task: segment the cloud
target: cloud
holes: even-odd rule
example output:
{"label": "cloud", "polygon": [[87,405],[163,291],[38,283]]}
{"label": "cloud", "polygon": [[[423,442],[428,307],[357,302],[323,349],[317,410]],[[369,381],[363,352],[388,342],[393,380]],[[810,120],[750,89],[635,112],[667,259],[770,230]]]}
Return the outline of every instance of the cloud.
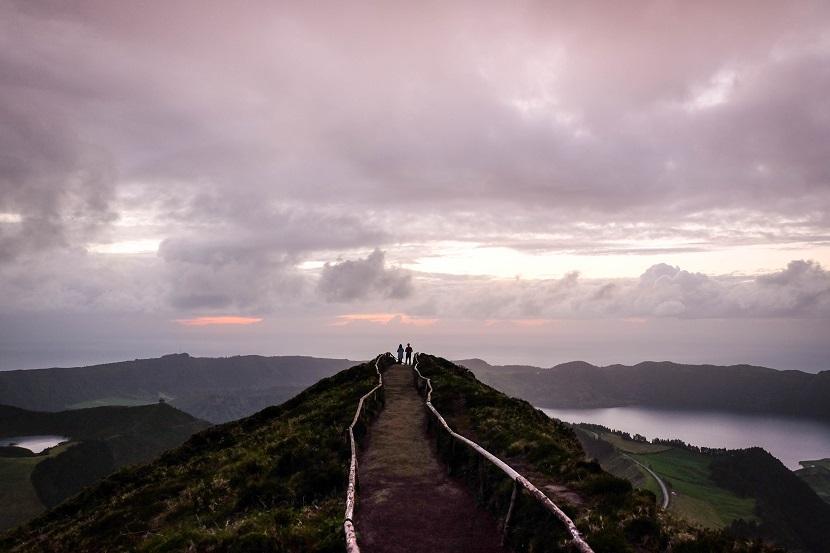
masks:
{"label": "cloud", "polygon": [[[303,256],[321,249],[358,247],[383,240],[383,233],[368,228],[356,218],[347,214],[330,213],[323,209],[272,209],[247,199],[223,201],[213,197],[197,196],[184,207],[195,230],[185,235],[168,238],[161,243],[158,254],[164,265],[164,274],[170,291],[168,298],[172,308],[185,310],[232,308],[263,312],[301,300],[311,285],[308,276],[300,273],[296,268]],[[377,281],[376,286],[394,286],[394,282]]]}
{"label": "cloud", "polygon": [[385,264],[385,256],[383,252],[377,249],[364,259],[348,260],[333,264],[327,263],[323,268],[317,288],[325,300],[331,302],[347,302],[374,297],[393,299],[403,299],[408,297],[413,293],[412,277],[409,273],[397,268],[387,268]]}
{"label": "cloud", "polygon": [[[536,321],[554,318],[616,319],[827,318],[827,250],[830,239],[830,99],[829,3],[821,2],[654,3],[536,2],[509,4],[473,2],[365,5],[253,2],[230,12],[218,4],[184,0],[139,7],[102,0],[38,2],[0,1],[0,311],[164,312],[164,321],[207,313],[280,316],[314,313],[327,322],[342,314],[346,302],[353,313],[404,313],[411,318]],[[406,272],[397,266],[417,268],[421,258],[488,249],[522,253],[498,258],[546,265],[538,274],[566,274],[565,279],[514,280]],[[793,258],[810,259],[761,278],[718,275],[719,270],[751,274]],[[589,278],[592,263],[610,277],[643,273],[639,278]],[[526,268],[508,261],[495,269],[528,275]],[[719,268],[711,259],[734,258],[734,266]]]}
{"label": "cloud", "polygon": [[813,261],[796,260],[789,263],[786,269],[779,272],[761,276],[757,280],[757,289],[753,297],[755,305],[769,306],[779,316],[790,316],[797,317],[805,314],[816,315],[826,317],[830,316],[830,273],[819,264]]}
{"label": "cloud", "polygon": [[187,311],[230,309],[261,312],[273,310],[275,306],[294,296],[301,295],[306,284],[304,278],[295,271],[290,255],[280,252],[233,241],[229,244],[213,244],[200,241],[193,243],[186,241],[164,241],[158,253],[163,263],[163,274],[168,289],[167,300],[173,309]]}
{"label": "cloud", "polygon": [[68,247],[91,238],[102,228],[117,218],[111,207],[115,180],[113,161],[107,153],[74,137],[61,116],[47,106],[38,105],[45,100],[36,95],[23,100],[0,87],[0,118],[4,123],[0,128],[0,211],[8,214],[12,223],[0,224],[0,261],[9,262],[22,253],[44,251],[60,247]]}
{"label": "cloud", "polygon": [[435,316],[489,320],[528,320],[583,318],[592,319],[682,318],[686,319],[807,318],[830,319],[830,273],[815,261],[792,261],[783,271],[753,277],[712,276],[686,271],[678,267],[665,264],[653,265],[637,279],[583,279],[576,273],[570,273],[561,279],[524,280],[506,280],[471,277],[462,279],[442,279],[435,276],[432,280],[419,283],[419,295],[409,312],[422,316]]}

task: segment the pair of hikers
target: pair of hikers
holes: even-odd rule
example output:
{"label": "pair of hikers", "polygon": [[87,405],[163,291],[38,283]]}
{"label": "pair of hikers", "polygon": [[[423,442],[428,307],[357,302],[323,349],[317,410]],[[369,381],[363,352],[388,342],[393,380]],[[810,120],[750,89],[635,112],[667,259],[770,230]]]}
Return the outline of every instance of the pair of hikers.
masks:
{"label": "pair of hikers", "polygon": [[411,365],[412,361],[412,357],[413,349],[410,343],[408,343],[405,349],[401,343],[397,349],[397,358],[399,364],[403,363],[404,352],[406,357],[406,363]]}

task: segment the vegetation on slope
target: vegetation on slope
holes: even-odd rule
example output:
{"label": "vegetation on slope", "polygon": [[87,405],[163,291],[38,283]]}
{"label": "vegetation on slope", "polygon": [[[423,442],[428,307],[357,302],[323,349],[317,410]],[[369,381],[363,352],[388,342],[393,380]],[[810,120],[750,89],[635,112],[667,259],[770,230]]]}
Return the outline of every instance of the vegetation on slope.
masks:
{"label": "vegetation on slope", "polygon": [[638,464],[635,460],[649,467],[660,476],[671,493],[669,508],[670,512],[692,523],[708,528],[725,528],[737,519],[754,520],[754,499],[739,496],[713,482],[710,475],[711,456],[690,449],[626,438],[625,433],[612,431],[602,426],[582,423],[573,426],[589,458],[597,459],[605,470],[628,480],[635,486],[647,489],[660,498],[661,494],[659,486],[652,476]]}
{"label": "vegetation on slope", "polygon": [[756,513],[761,522],[749,522],[739,521],[733,524],[733,531],[741,535],[760,536],[799,550],[822,552],[830,551],[827,539],[830,528],[830,506],[818,497],[815,492],[777,459],[761,448],[728,451],[714,456],[711,466],[712,479],[723,487],[734,491],[740,495],[756,499]]}
{"label": "vegetation on slope", "polygon": [[[634,441],[627,433],[608,429],[599,425],[582,423],[574,426],[588,455],[599,459],[604,468],[616,468],[615,459],[623,455],[629,455],[647,465],[658,474],[675,494],[671,496],[670,512],[688,521],[707,527],[726,527],[735,535],[750,538],[761,538],[802,551],[824,551],[824,536],[830,525],[830,508],[793,473],[763,449],[731,450],[702,448],[686,444],[679,440],[654,440],[650,443],[643,438]],[[821,461],[803,463],[815,468]],[[630,474],[618,474],[627,478]]]}
{"label": "vegetation on slope", "polygon": [[[433,403],[456,431],[471,438],[527,475],[539,488],[547,490],[575,521],[597,553],[634,551],[715,552],[770,551],[771,547],[738,539],[724,532],[691,527],[657,512],[654,494],[644,490],[634,490],[629,482],[603,471],[598,463],[585,461],[583,451],[573,430],[564,423],[551,419],[525,401],[513,399],[479,382],[468,370],[436,357],[421,355],[419,369],[433,384]],[[439,450],[452,469],[476,490],[482,502],[498,516],[504,516],[509,502],[511,483],[503,474],[470,450],[436,429]],[[515,509],[508,542],[516,551],[564,551],[565,530],[553,522],[551,516],[528,497],[522,497]]]}
{"label": "vegetation on slope", "polygon": [[27,521],[43,512],[45,508],[38,496],[31,482],[31,475],[34,468],[45,459],[54,457],[63,453],[72,446],[64,444],[48,450],[42,454],[36,455],[22,448],[2,448],[6,449],[19,449],[28,453],[13,452],[13,456],[6,455],[5,452],[0,452],[0,530],[12,527]]}
{"label": "vegetation on slope", "polygon": [[821,499],[830,504],[830,458],[827,459],[801,461],[802,468],[795,471],[795,474],[810,486]]}
{"label": "vegetation on slope", "polygon": [[[662,493],[659,485],[652,475],[626,454],[633,453],[655,453],[668,448],[649,444],[643,444],[625,439],[612,433],[605,428],[598,425],[580,424],[572,426],[586,454],[586,459],[593,459],[598,461],[604,470],[614,475],[629,481],[633,486],[649,490],[659,499]],[[644,445],[650,445],[652,449],[644,450]],[[630,443],[635,447],[629,447]]]}
{"label": "vegetation on slope", "polygon": [[64,411],[55,413],[30,411],[18,409],[4,417],[0,411],[0,438],[27,435],[61,435],[70,437],[73,442],[105,442],[116,467],[146,461],[165,450],[178,445],[193,434],[210,426],[207,422],[195,418],[169,405],[158,404],[130,407],[101,407]]}
{"label": "vegetation on slope", "polygon": [[741,519],[749,520],[754,519],[755,503],[751,497],[740,497],[728,489],[715,483],[710,477],[710,466],[713,458],[708,455],[678,448],[672,448],[660,453],[632,455],[633,457],[653,470],[663,479],[669,490],[675,494],[671,498],[670,511],[693,523],[710,528],[725,528],[734,520]]}
{"label": "vegetation on slope", "polygon": [[[53,448],[43,455],[35,455],[26,450],[25,460],[0,459],[7,472],[7,478],[0,479],[0,494],[23,497],[23,508],[11,501],[0,502],[0,530],[23,522],[43,511],[56,505],[124,465],[149,461],[165,451],[180,445],[194,433],[206,428],[210,425],[168,405],[157,404],[138,407],[102,407],[53,413],[37,412],[0,405],[0,437],[31,435],[63,435],[71,438],[70,447]],[[20,448],[3,448],[0,457],[21,456]]]}
{"label": "vegetation on slope", "polygon": [[[378,382],[373,362],[343,371],[323,380],[282,405],[270,407],[250,417],[205,430],[151,464],[123,469],[25,526],[0,537],[0,550],[69,552],[98,551],[232,551],[247,552],[342,551],[343,497],[347,478],[350,450],[344,433],[354,413],[359,398]],[[370,416],[378,404],[369,404]]]}

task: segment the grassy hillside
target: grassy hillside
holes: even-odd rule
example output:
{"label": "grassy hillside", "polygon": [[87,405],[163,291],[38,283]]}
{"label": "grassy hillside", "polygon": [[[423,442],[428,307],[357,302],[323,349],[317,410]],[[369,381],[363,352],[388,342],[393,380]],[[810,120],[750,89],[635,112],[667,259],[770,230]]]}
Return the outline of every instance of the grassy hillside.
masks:
{"label": "grassy hillside", "polygon": [[[470,437],[527,475],[539,487],[548,491],[586,534],[589,542],[597,553],[636,551],[712,552],[765,551],[765,546],[751,544],[721,531],[698,528],[658,512],[653,492],[633,489],[628,481],[605,472],[599,464],[585,460],[585,454],[575,433],[569,425],[552,419],[526,402],[511,398],[479,382],[469,370],[432,356],[419,356],[423,374],[433,380],[433,403],[456,431]],[[439,450],[455,472],[477,490],[482,502],[498,516],[503,516],[509,500],[510,483],[500,472],[467,449],[458,445],[439,430],[435,430]],[[564,536],[563,530],[551,522],[549,514],[525,497],[516,507],[515,520],[508,541],[518,551],[559,551],[557,544]],[[654,455],[666,450],[665,446],[653,446]]]}
{"label": "grassy hillside", "polygon": [[27,435],[52,434],[69,436],[75,441],[105,441],[109,445],[116,466],[145,461],[151,456],[181,443],[195,432],[205,429],[209,424],[169,405],[156,403],[151,405],[132,407],[101,407],[55,412],[40,412],[19,410],[14,414],[0,415],[0,438]]}
{"label": "grassy hillside", "polygon": [[732,528],[736,533],[772,539],[784,545],[800,550],[822,552],[830,551],[830,545],[827,539],[830,528],[830,505],[821,500],[812,489],[779,461],[760,447],[725,452],[714,456],[711,467],[712,479],[721,486],[742,496],[755,498],[758,523],[735,523]]}
{"label": "grassy hillside", "polygon": [[801,461],[802,468],[795,471],[795,474],[811,487],[816,493],[821,498],[826,502],[830,503],[830,459],[819,459],[821,460]]}
{"label": "grassy hillside", "polygon": [[213,422],[224,422],[249,415],[269,405],[280,403],[298,393],[304,388],[353,364],[346,359],[325,359],[297,356],[276,357],[242,356],[223,358],[197,358],[182,353],[154,359],[144,359],[84,367],[7,371],[0,371],[0,403],[34,410],[49,411],[109,405],[131,406],[156,403],[161,396],[183,410],[199,418]]}
{"label": "grassy hillside", "polygon": [[604,468],[615,475],[628,480],[636,487],[647,489],[662,499],[662,490],[655,479],[642,465],[649,467],[662,479],[670,493],[669,512],[696,525],[717,529],[727,527],[736,519],[754,520],[755,501],[750,498],[743,498],[713,482],[710,475],[711,457],[692,450],[625,438],[621,433],[616,433],[598,425],[581,424],[574,427],[589,458],[596,458]]}
{"label": "grassy hillside", "polygon": [[101,407],[52,413],[36,412],[0,405],[0,437],[31,435],[64,435],[72,438],[69,444],[50,449],[45,455],[28,455],[20,448],[3,448],[0,452],[0,496],[11,499],[0,502],[0,529],[18,524],[73,495],[124,465],[145,462],[182,443],[194,433],[206,428],[210,425],[168,405],[157,404],[139,407]]}
{"label": "grassy hillside", "polygon": [[628,480],[635,487],[645,489],[653,493],[659,500],[662,496],[660,486],[651,474],[627,455],[625,449],[620,449],[607,438],[609,434],[580,426],[573,426],[575,431],[586,454],[586,459],[597,460],[604,470],[618,477]]}
{"label": "grassy hillside", "polygon": [[343,496],[348,468],[349,448],[343,432],[351,420],[359,398],[376,384],[377,376],[372,362],[343,371],[323,380],[281,406],[270,407],[250,417],[205,430],[148,465],[123,469],[25,526],[0,537],[0,550],[17,552],[46,550],[55,552],[142,551],[281,551],[342,551]]}
{"label": "grassy hillside", "polygon": [[633,366],[615,365],[599,367],[583,362],[566,363],[547,369],[525,366],[492,366],[479,359],[459,361],[472,370],[485,382],[513,396],[520,397],[540,406],[555,408],[586,408],[636,405],[684,409],[714,409],[737,412],[770,413],[802,416],[830,420],[830,374],[829,370],[815,375],[798,371],[783,371],[747,365],[722,366],[704,365],[685,365],[668,362],[644,362]]}
{"label": "grassy hillside", "polygon": [[[830,524],[830,508],[799,478],[763,449],[753,448],[742,450],[703,450],[676,441],[651,443],[629,439],[622,433],[593,424],[579,424],[574,427],[589,456],[598,458],[602,466],[637,485],[653,490],[651,483],[643,480],[635,471],[619,471],[621,457],[634,459],[648,466],[662,479],[672,492],[669,512],[698,525],[714,528],[727,528],[736,535],[747,537],[760,537],[802,551],[825,551],[823,541]],[[823,470],[821,461],[806,463],[815,471]]]}
{"label": "grassy hillside", "polygon": [[741,497],[715,483],[710,475],[711,456],[679,448],[671,448],[662,452],[632,455],[636,459],[656,472],[664,481],[671,493],[670,510],[685,519],[705,527],[714,528],[722,528],[728,526],[734,520],[739,519],[754,520],[755,501],[750,497]]}
{"label": "grassy hillside", "polygon": [[22,455],[18,453],[13,457],[7,455],[7,452],[0,452],[0,530],[18,525],[45,511],[45,507],[38,497],[34,487],[31,482],[31,475],[36,465],[45,459],[54,457],[62,453],[72,446],[68,444],[49,449],[44,455]]}

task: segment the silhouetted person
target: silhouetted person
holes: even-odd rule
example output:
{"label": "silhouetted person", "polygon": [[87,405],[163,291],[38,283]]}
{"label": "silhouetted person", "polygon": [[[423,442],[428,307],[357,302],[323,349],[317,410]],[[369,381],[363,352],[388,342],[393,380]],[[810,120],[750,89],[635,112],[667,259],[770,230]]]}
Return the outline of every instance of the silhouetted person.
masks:
{"label": "silhouetted person", "polygon": [[404,351],[405,351],[403,346],[400,343],[397,349],[397,356],[398,364],[401,364],[403,361]]}
{"label": "silhouetted person", "polygon": [[409,343],[408,342],[407,346],[404,351],[405,351],[406,355],[406,363],[411,365],[412,361],[412,355],[413,349]]}

